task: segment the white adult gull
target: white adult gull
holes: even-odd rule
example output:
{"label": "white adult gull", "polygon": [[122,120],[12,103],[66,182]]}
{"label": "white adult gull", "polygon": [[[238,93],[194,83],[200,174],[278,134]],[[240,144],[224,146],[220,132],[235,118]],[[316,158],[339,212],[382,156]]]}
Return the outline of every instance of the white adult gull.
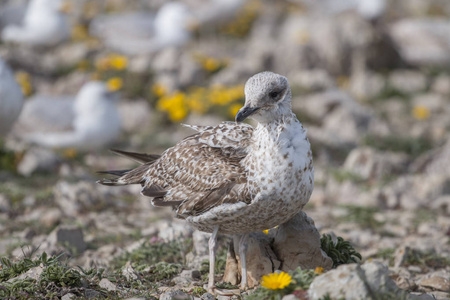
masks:
{"label": "white adult gull", "polygon": [[45,147],[56,148],[74,148],[84,150],[92,150],[102,148],[116,140],[121,130],[121,120],[117,109],[115,103],[118,98],[116,93],[109,91],[105,83],[97,81],[90,81],[83,85],[74,100],[70,99],[54,99],[38,98],[27,103],[24,109],[22,125],[27,125],[27,123],[34,123],[38,126],[45,127],[50,127],[45,123],[53,123],[59,125],[63,131],[53,132],[46,131],[29,134],[24,138],[28,141]]}
{"label": "white adult gull", "polygon": [[[245,106],[236,114],[236,122],[224,122],[215,127],[207,126],[188,126],[198,132],[182,140],[173,147],[166,150],[161,156],[141,154],[120,151],[116,152],[134,159],[143,165],[134,169],[102,172],[118,176],[114,179],[102,179],[98,183],[110,185],[142,184],[142,194],[153,198],[152,203],[156,206],[172,206],[176,211],[176,217],[184,219],[199,230],[212,233],[209,243],[210,267],[208,290],[214,292],[214,271],[217,234],[241,235],[239,250],[242,272],[241,287],[245,289],[247,285],[246,250],[249,233],[266,229],[284,223],[298,213],[308,201],[313,189],[313,175],[312,154],[306,131],[291,109],[291,92],[287,79],[283,76],[270,72],[263,72],[250,77],[245,86]],[[259,123],[256,128],[240,122],[250,117]]]}
{"label": "white adult gull", "polygon": [[5,27],[2,32],[2,39],[7,42],[12,42],[32,46],[43,46],[52,47],[63,41],[67,40],[70,36],[70,27],[67,18],[61,11],[62,1],[60,0],[31,0],[28,6],[23,20],[20,26],[12,24]]}

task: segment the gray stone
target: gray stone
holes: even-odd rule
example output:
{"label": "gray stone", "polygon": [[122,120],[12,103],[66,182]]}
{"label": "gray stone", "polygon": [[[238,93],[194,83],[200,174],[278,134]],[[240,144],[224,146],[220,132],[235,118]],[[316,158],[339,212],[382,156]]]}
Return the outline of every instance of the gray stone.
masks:
{"label": "gray stone", "polygon": [[196,256],[197,255],[208,255],[209,253],[209,249],[208,242],[211,234],[203,232],[197,230],[193,232],[193,237],[192,235],[193,241],[193,250]]}
{"label": "gray stone", "polygon": [[183,270],[180,274],[181,277],[184,277],[189,279],[194,280],[200,279],[201,275],[200,271],[196,270]]}
{"label": "gray stone", "polygon": [[65,247],[69,247],[69,251],[73,249],[79,254],[83,252],[86,248],[86,246],[81,228],[70,226],[62,225],[64,226],[59,226],[53,230],[51,234],[49,235],[48,240],[52,245],[57,245],[59,244]]}
{"label": "gray stone", "polygon": [[343,298],[347,300],[374,299],[374,295],[381,293],[390,293],[397,294],[401,292],[389,276],[389,272],[387,267],[379,262],[367,262],[362,265],[354,264],[350,264],[342,265],[319,276],[314,279],[309,289],[308,293],[311,300],[317,300],[323,297],[327,294],[333,299]]}
{"label": "gray stone", "polygon": [[[246,257],[247,257],[247,278],[248,286],[251,288],[258,285],[262,276],[272,272],[280,267],[280,263],[273,251],[270,245],[270,238],[262,232],[256,232],[249,235],[248,246]],[[240,237],[234,236],[231,244],[228,250],[225,270],[223,278],[223,281],[236,285],[241,281],[241,262],[239,254],[239,243]]]}
{"label": "gray stone", "polygon": [[86,289],[84,292],[84,296],[88,299],[96,298],[100,296],[101,294],[101,293],[95,290],[91,289]]}
{"label": "gray stone", "polygon": [[408,300],[435,300],[440,298],[436,298],[431,295],[427,294],[419,294],[413,293],[408,296]]}
{"label": "gray stone", "polygon": [[0,212],[9,212],[10,208],[10,201],[5,195],[1,194],[0,195]]}
{"label": "gray stone", "polygon": [[450,291],[450,272],[446,270],[439,270],[441,271],[434,272],[426,275],[422,278],[419,280],[418,285],[422,287],[449,293]]}
{"label": "gray stone", "polygon": [[13,278],[7,281],[10,282],[16,280],[22,280],[26,279],[39,280],[40,276],[43,271],[43,267],[39,266],[38,266],[30,269],[26,272],[22,274],[17,277]]}
{"label": "gray stone", "polygon": [[109,291],[116,291],[117,289],[116,285],[114,284],[106,278],[102,278],[102,280],[100,280],[99,285],[100,287]]}
{"label": "gray stone", "polygon": [[190,295],[189,295],[184,292],[180,290],[172,290],[164,293],[160,296],[160,300],[193,300],[194,297]]}
{"label": "gray stone", "polygon": [[68,216],[75,216],[83,212],[91,210],[93,206],[104,204],[105,199],[105,195],[101,195],[97,187],[94,182],[82,181],[71,183],[64,181],[59,181],[54,188],[55,201],[63,213]]}
{"label": "gray stone", "polygon": [[432,82],[431,90],[436,93],[438,93],[442,95],[450,95],[450,76],[445,74],[442,74],[435,78],[433,84]]}
{"label": "gray stone", "polygon": [[417,93],[425,90],[427,86],[427,79],[424,74],[418,71],[404,70],[396,70],[391,73],[389,77],[389,85],[394,88],[404,93]]}
{"label": "gray stone", "polygon": [[286,295],[281,299],[284,300],[298,300],[299,298],[298,299],[295,295],[291,294],[290,295]]}
{"label": "gray stone", "polygon": [[61,300],[70,300],[76,298],[76,295],[72,293],[68,293],[66,294],[63,296],[62,296]]}
{"label": "gray stone", "polygon": [[353,173],[367,180],[378,180],[387,175],[396,174],[400,174],[406,171],[407,165],[409,160],[407,154],[391,153],[384,151],[383,152],[377,151],[368,147],[364,147],[362,148],[357,148],[351,151],[347,157],[343,167],[344,169]]}
{"label": "gray stone", "polygon": [[57,208],[50,208],[44,212],[40,219],[40,223],[44,225],[46,227],[52,227],[56,225],[61,222],[62,215],[61,211]]}
{"label": "gray stone", "polygon": [[214,300],[216,299],[215,296],[210,293],[205,293],[201,296],[201,300]]}
{"label": "gray stone", "polygon": [[132,281],[137,279],[140,277],[131,265],[132,264],[128,261],[122,269],[122,275],[124,275],[127,279],[128,281]]}
{"label": "gray stone", "polygon": [[450,64],[450,21],[446,18],[412,18],[410,19],[403,19],[391,25],[389,32],[394,41],[398,46],[402,58],[412,64],[424,66],[441,66]]}
{"label": "gray stone", "polygon": [[272,246],[278,260],[282,262],[281,270],[286,271],[294,270],[298,267],[305,269],[313,269],[317,267],[322,267],[325,269],[331,269],[333,262],[320,247],[320,234],[315,226],[314,221],[301,211],[295,216],[287,222],[270,231],[269,235],[274,238]]}
{"label": "gray stone", "polygon": [[55,153],[50,150],[38,147],[33,147],[28,150],[18,165],[17,169],[20,174],[25,176],[29,176],[37,171],[43,171],[47,172],[54,171],[58,166],[60,162],[59,157]]}

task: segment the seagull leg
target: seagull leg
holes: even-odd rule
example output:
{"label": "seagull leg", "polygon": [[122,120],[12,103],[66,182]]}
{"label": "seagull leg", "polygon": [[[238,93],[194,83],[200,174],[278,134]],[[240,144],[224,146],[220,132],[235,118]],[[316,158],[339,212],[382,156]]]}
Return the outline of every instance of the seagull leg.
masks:
{"label": "seagull leg", "polygon": [[247,288],[247,273],[246,256],[248,245],[249,234],[243,234],[240,239],[239,246],[239,252],[241,263],[241,289],[246,290]]}
{"label": "seagull leg", "polygon": [[216,225],[213,230],[212,234],[209,240],[209,254],[210,258],[209,260],[210,268],[209,272],[208,291],[209,293],[214,294],[215,280],[215,255],[217,247],[217,236],[219,228],[219,227],[220,226]]}

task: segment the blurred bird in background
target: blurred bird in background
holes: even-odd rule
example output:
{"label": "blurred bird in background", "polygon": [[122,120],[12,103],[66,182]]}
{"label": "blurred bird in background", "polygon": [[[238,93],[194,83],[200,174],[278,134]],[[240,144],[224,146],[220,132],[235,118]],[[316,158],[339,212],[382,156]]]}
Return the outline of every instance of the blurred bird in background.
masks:
{"label": "blurred bird in background", "polygon": [[2,41],[15,43],[32,46],[41,46],[52,47],[66,40],[70,37],[70,29],[67,18],[61,11],[63,3],[61,0],[31,0],[28,5],[23,20],[20,25],[16,25],[12,24],[5,27],[2,32]]}
{"label": "blurred bird in background", "polygon": [[118,99],[118,95],[113,91],[109,90],[105,83],[97,81],[92,81],[85,84],[81,89],[75,98],[50,98],[41,96],[37,96],[26,103],[18,125],[29,131],[37,127],[43,131],[23,135],[26,141],[46,147],[57,148],[73,148],[81,150],[92,150],[101,148],[115,141],[120,133],[121,127],[121,121],[117,109],[115,105]]}

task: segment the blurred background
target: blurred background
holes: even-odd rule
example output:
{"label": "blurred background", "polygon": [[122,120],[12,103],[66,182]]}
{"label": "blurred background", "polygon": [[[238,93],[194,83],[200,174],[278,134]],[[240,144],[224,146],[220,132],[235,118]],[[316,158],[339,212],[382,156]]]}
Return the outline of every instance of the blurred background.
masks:
{"label": "blurred background", "polygon": [[[396,268],[392,276],[402,288],[414,291],[432,290],[438,297],[448,297],[450,288],[421,283],[424,278],[449,277],[450,194],[450,1],[446,0],[228,0],[190,0],[171,2],[160,0],[0,0],[0,253],[9,257],[19,256],[25,251],[56,253],[63,250],[72,255],[71,263],[84,266],[101,265],[108,266],[127,251],[132,251],[151,237],[167,241],[182,237],[192,239],[192,230],[172,219],[170,209],[152,208],[149,199],[139,196],[139,187],[109,188],[95,184],[97,170],[131,168],[134,163],[108,153],[108,148],[158,154],[192,132],[179,124],[214,125],[222,121],[232,121],[244,101],[243,85],[252,74],[267,70],[285,75],[289,80],[293,94],[293,110],[307,129],[315,160],[315,190],[305,210],[314,220],[321,233],[333,232],[351,241],[364,259],[377,258]],[[396,255],[396,249],[407,249],[413,258],[406,262]]]}

